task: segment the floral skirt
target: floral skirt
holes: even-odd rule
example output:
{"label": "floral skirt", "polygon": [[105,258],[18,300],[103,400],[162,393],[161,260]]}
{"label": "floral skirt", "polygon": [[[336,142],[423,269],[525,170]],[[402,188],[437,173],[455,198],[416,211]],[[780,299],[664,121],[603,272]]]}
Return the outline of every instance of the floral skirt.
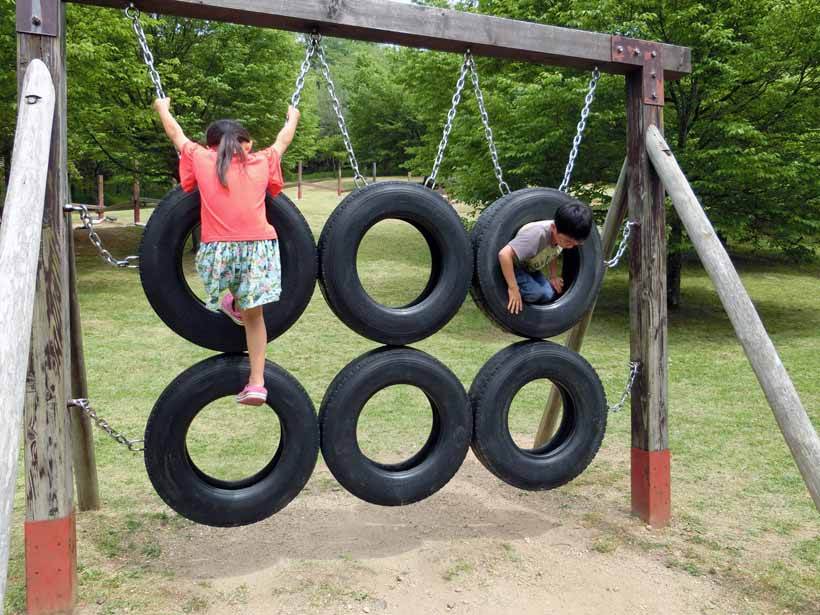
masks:
{"label": "floral skirt", "polygon": [[219,311],[220,297],[225,290],[229,290],[235,296],[237,308],[247,309],[278,301],[281,293],[281,268],[278,240],[257,240],[255,241],[213,242],[201,243],[196,256],[196,269],[204,284],[207,296],[206,307],[215,311]]}

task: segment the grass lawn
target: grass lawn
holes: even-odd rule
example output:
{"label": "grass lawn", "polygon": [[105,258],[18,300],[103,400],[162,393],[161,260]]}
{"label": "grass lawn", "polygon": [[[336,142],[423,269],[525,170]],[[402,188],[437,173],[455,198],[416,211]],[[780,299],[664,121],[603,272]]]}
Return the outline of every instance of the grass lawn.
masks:
{"label": "grass lawn", "polygon": [[[669,405],[672,460],[673,522],[667,530],[647,532],[629,513],[629,411],[611,416],[601,453],[583,475],[555,493],[577,518],[601,531],[595,550],[633,549],[663,558],[667,566],[710,577],[749,597],[749,612],[820,613],[820,520],[756,380],[706,274],[693,258],[683,270],[683,308],[669,314]],[[150,409],[166,385],[183,370],[214,353],[194,346],[167,329],[148,306],[136,272],[107,267],[78,230],[78,274],[91,405],[119,431],[140,438]],[[194,612],[201,609],[193,598],[176,604],[156,587],[173,576],[173,570],[154,565],[162,552],[157,534],[191,526],[166,507],[152,491],[141,460],[97,431],[95,437],[103,510],[78,515],[79,601],[93,613]],[[816,427],[820,428],[820,264],[795,265],[749,253],[734,258],[742,277]],[[345,365],[377,344],[354,334],[333,316],[317,288],[307,312],[291,330],[268,346],[268,358],[291,372],[304,386],[318,409],[328,384]],[[194,425],[191,454],[208,472],[228,479],[248,474],[268,461],[279,428],[265,410],[238,408],[229,400],[212,405]],[[429,271],[429,253],[420,235],[406,223],[382,221],[367,235],[358,259],[364,285],[382,302],[400,305],[422,289]],[[387,388],[367,403],[359,433],[365,452],[385,463],[405,458],[422,445],[430,428],[430,411],[423,394],[411,386]],[[627,271],[623,265],[608,273],[582,354],[598,371],[611,404],[619,398],[628,373],[629,333]],[[496,351],[518,340],[491,327],[469,298],[458,314],[439,334],[414,345],[445,363],[468,388],[479,369]],[[20,479],[17,489],[6,613],[24,613],[23,541],[24,485]],[[522,442],[536,429],[546,395],[547,383],[529,384],[515,400],[511,421]],[[338,199],[333,191],[307,187],[300,206],[316,236]],[[115,257],[136,253],[141,228],[104,224],[96,228]],[[312,481],[314,489],[338,489],[333,483]],[[127,212],[119,212],[119,222],[129,220]],[[167,604],[167,611],[155,611],[157,604]]]}

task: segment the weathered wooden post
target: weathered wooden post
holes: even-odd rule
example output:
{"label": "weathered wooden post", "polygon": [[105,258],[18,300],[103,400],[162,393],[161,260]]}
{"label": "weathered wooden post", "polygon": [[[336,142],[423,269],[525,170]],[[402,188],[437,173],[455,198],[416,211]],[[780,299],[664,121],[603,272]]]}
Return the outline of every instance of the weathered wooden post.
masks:
{"label": "weathered wooden post", "polygon": [[0,392],[0,481],[0,597],[4,596],[9,555],[10,530],[17,474],[20,434],[26,388],[27,357],[30,345],[38,259],[42,226],[43,205],[45,197],[55,97],[54,87],[47,67],[37,59],[29,63],[21,90],[10,179],[7,191],[3,223],[0,227],[0,293],[5,297],[14,297],[0,312]]}
{"label": "weathered wooden post", "polygon": [[105,208],[104,193],[104,176],[100,173],[97,177],[97,189],[98,194],[97,199],[99,208],[98,213],[98,219],[102,221],[105,217],[104,206]]}
{"label": "weathered wooden post", "polygon": [[763,390],[816,507],[820,510],[820,439],[770,338],[730,259],[662,135],[653,126],[647,132],[648,152],[697,251],[703,265],[713,282],[738,338]]}
{"label": "weathered wooden post", "polygon": [[636,69],[626,75],[628,190],[629,218],[637,223],[630,246],[630,288],[631,360],[640,364],[640,370],[633,387],[631,399],[632,417],[632,445],[631,462],[632,512],[654,527],[667,525],[671,515],[670,458],[668,443],[668,401],[666,277],[666,225],[663,187],[649,160],[646,150],[646,132],[651,125],[663,129],[664,73],[661,46],[656,43],[612,36],[612,54],[614,60],[635,65]]}
{"label": "weathered wooden post", "polygon": [[341,196],[342,194],[342,167],[341,162],[338,166],[337,183],[337,196]]}
{"label": "weathered wooden post", "polygon": [[372,164],[372,180],[374,184],[377,180],[377,163],[374,161]]}
{"label": "weathered wooden post", "polygon": [[302,192],[303,167],[301,159],[298,163],[298,169],[297,192],[297,200],[302,200],[303,193]]}
{"label": "weathered wooden post", "polygon": [[65,44],[65,4],[59,0],[41,0],[37,2],[20,2],[16,3],[18,40],[18,75],[36,58],[43,60],[50,70],[56,91],[55,112],[41,238],[40,260],[34,308],[25,410],[26,514],[26,588],[28,614],[33,615],[71,611],[76,597],[76,539],[70,418],[68,410],[70,350],[68,326],[70,321],[68,282],[69,272],[67,237],[70,228],[69,219],[62,209],[68,201],[67,162]]}

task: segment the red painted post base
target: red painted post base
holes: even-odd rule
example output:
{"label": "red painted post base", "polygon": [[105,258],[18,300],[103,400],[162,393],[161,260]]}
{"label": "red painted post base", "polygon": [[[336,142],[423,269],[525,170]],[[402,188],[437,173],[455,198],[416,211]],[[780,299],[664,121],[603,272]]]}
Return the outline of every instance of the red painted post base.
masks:
{"label": "red painted post base", "polygon": [[654,451],[646,451],[632,447],[631,456],[631,478],[632,512],[653,527],[663,527],[667,525],[671,516],[670,459],[670,450]]}
{"label": "red painted post base", "polygon": [[76,530],[75,515],[73,511],[69,516],[60,519],[44,521],[26,521],[25,526],[26,589],[28,615],[49,615],[71,613],[75,604],[77,583]]}

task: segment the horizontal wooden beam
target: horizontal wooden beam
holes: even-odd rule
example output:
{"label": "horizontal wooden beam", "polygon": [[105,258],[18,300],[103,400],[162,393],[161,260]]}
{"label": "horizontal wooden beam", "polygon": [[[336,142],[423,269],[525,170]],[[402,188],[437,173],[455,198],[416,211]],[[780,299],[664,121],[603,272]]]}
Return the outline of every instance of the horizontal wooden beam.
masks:
{"label": "horizontal wooden beam", "polygon": [[[495,57],[590,70],[596,65],[604,72],[625,74],[641,67],[613,57],[612,35],[538,24],[458,11],[383,0],[141,0],[135,3],[140,10],[178,16],[229,22],[301,32],[317,31],[323,35],[461,53],[470,48],[475,55]],[[691,54],[689,48],[663,44],[660,48],[665,79],[676,79],[691,72]],[[124,0],[72,0],[79,3],[123,9]]]}

